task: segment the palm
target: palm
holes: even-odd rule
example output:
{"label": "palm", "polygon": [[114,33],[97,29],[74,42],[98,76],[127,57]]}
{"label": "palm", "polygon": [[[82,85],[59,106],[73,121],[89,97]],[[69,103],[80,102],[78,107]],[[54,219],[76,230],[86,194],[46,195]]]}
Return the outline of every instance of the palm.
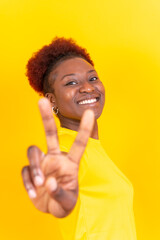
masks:
{"label": "palm", "polygon": [[[34,181],[35,173],[41,172],[43,176],[44,181],[41,186],[34,186],[36,189],[36,197],[31,199],[36,208],[44,212],[48,212],[52,214],[57,217],[64,217],[68,215],[73,209],[76,203],[78,195],[78,175],[79,163],[86,146],[89,137],[91,133],[94,121],[93,113],[89,111],[84,115],[82,120],[80,126],[79,132],[69,152],[65,153],[60,151],[55,123],[50,109],[51,109],[49,102],[45,99],[42,99],[39,104],[45,131],[48,149],[48,153],[43,157],[41,150],[36,147],[30,147],[28,151],[28,156],[30,163],[30,167],[26,168],[31,171],[30,175],[33,176],[33,183]],[[29,189],[29,183],[27,184],[27,172],[23,171],[23,178],[25,187]],[[35,171],[36,167],[39,170]]]}
{"label": "palm", "polygon": [[65,215],[73,209],[75,205],[78,194],[78,183],[77,179],[78,173],[78,165],[70,160],[71,159],[68,159],[67,155],[63,153],[59,154],[61,155],[46,155],[43,160],[44,175],[47,177],[52,177],[56,178],[59,188],[64,190],[67,191],[68,195],[70,194],[71,198],[70,202],[67,201],[67,204],[63,204],[63,208],[60,203],[55,200],[48,192],[46,188],[44,185],[38,188],[37,189],[37,198],[32,200],[34,204],[39,210],[44,212],[48,212],[48,211],[57,217],[61,217]]}

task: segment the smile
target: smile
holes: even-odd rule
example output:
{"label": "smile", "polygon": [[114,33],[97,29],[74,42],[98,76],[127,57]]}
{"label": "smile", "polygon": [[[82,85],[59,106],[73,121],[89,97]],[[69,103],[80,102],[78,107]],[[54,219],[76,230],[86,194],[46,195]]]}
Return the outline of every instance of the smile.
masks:
{"label": "smile", "polygon": [[86,104],[89,104],[97,102],[99,99],[100,98],[93,98],[91,99],[83,100],[77,103],[82,105]]}

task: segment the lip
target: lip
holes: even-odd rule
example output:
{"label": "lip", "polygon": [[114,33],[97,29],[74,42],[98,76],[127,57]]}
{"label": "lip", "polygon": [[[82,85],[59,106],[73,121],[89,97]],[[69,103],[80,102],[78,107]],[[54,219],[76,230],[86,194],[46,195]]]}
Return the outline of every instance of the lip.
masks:
{"label": "lip", "polygon": [[[77,101],[77,104],[80,105],[88,105],[97,104],[95,103],[99,102],[100,98],[100,96],[91,96],[89,97],[85,97]],[[83,104],[80,104],[80,102],[91,100],[93,99],[97,99],[95,100],[97,101]]]}

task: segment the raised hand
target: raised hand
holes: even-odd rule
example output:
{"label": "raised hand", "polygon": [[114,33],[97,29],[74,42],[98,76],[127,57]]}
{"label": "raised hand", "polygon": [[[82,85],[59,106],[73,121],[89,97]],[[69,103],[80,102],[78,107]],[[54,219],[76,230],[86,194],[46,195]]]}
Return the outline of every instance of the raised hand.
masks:
{"label": "raised hand", "polygon": [[25,166],[22,170],[22,176],[25,188],[31,200],[36,208],[43,212],[50,213],[59,218],[67,216],[73,209],[77,201],[78,193],[78,173],[80,160],[82,156],[86,146],[89,137],[90,137],[94,123],[94,113],[90,110],[86,110],[83,115],[82,118],[77,136],[69,152],[67,153],[61,152],[59,146],[56,125],[51,110],[51,106],[47,98],[42,98],[39,102],[39,107],[42,118],[46,136],[48,151],[45,155],[37,146],[33,146],[29,147],[27,153],[29,161],[29,166]]}

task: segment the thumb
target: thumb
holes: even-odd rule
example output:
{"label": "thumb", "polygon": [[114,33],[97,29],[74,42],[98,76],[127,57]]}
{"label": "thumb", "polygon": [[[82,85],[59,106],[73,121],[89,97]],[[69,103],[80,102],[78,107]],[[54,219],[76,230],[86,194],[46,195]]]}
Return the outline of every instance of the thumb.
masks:
{"label": "thumb", "polygon": [[70,191],[65,190],[58,184],[57,180],[53,177],[49,177],[46,181],[46,189],[51,198],[57,201],[65,211],[70,212],[74,207],[76,205],[78,193],[78,190]]}

